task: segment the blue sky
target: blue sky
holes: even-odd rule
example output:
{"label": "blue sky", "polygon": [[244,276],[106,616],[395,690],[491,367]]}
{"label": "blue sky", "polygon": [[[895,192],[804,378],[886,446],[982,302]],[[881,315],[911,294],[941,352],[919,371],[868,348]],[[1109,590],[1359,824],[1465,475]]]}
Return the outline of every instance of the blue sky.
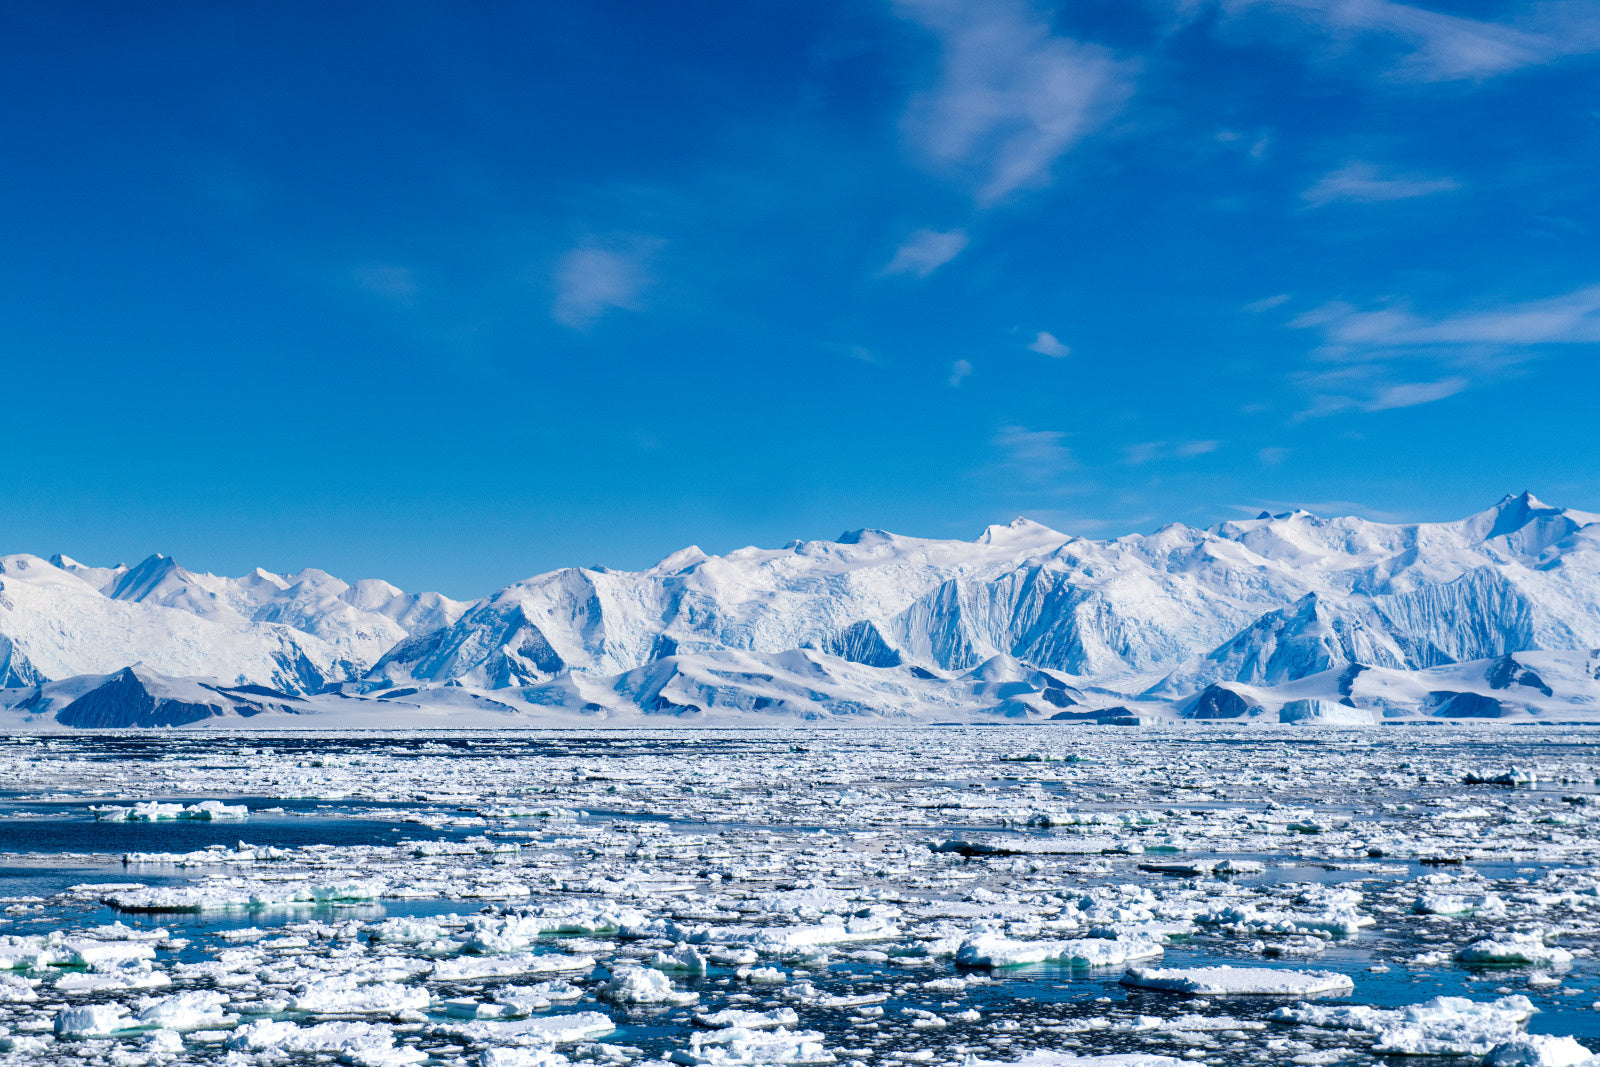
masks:
{"label": "blue sky", "polygon": [[1590,2],[1404,4],[1387,0],[983,0],[550,3],[531,4],[7,4],[0,49],[6,161],[0,168],[0,318],[10,399],[3,448],[8,551],[64,552],[101,564],[163,551],[200,570],[320,568],[465,596],[562,564],[645,565],[689,542],[715,552],[867,527],[962,538],[1018,514],[1093,537],[1295,506],[1395,519],[1456,518],[1526,486],[1553,502],[1600,511],[1600,6]]}

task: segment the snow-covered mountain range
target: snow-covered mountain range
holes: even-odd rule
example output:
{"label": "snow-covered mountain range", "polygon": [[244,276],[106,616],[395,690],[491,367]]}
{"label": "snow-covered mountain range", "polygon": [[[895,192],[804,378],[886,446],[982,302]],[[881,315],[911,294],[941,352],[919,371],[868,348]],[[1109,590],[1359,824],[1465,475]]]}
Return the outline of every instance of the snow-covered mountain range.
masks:
{"label": "snow-covered mountain range", "polygon": [[[1198,529],[1178,524],[1105,542],[1073,537],[1025,520],[988,528],[974,541],[919,539],[873,530],[714,557],[689,547],[640,572],[575,567],[536,576],[471,603],[403,592],[382,581],[344,582],[318,570],[228,578],[190,572],[164,556],[108,569],[21,554],[0,558],[0,699],[26,719],[111,726],[120,700],[131,724],[159,725],[162,692],[177,710],[166,716],[220,722],[238,715],[352,717],[407,708],[442,724],[584,718],[617,721],[667,716],[756,722],[797,718],[1092,719],[1171,715],[1199,718],[1271,717],[1286,700],[1312,700],[1394,718],[1583,717],[1600,709],[1600,515],[1545,505],[1526,492],[1459,521],[1396,525],[1296,511]],[[71,707],[93,696],[93,714]]]}

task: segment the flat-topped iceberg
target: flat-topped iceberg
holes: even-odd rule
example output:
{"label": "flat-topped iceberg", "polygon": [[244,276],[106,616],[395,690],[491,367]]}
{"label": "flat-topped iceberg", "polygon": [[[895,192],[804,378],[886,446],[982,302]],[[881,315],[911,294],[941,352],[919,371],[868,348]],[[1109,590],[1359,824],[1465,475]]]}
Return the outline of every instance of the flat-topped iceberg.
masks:
{"label": "flat-topped iceberg", "polygon": [[1326,971],[1300,971],[1223,965],[1191,968],[1129,968],[1121,980],[1122,984],[1134,987],[1179,992],[1194,995],[1246,995],[1301,996],[1352,992],[1355,984],[1347,975]]}
{"label": "flat-topped iceberg", "polygon": [[137,803],[130,807],[113,805],[91,806],[90,810],[98,822],[117,822],[180,820],[213,821],[242,821],[248,818],[249,811],[247,805],[229,805],[219,801],[209,800],[191,804],[167,803],[153,801]]}

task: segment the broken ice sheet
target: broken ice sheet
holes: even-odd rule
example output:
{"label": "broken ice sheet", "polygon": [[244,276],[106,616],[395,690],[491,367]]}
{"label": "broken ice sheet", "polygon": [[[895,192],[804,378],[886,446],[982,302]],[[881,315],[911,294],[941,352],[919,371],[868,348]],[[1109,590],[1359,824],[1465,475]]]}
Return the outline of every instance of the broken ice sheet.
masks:
{"label": "broken ice sheet", "polygon": [[[0,770],[17,789],[0,816],[0,1058],[13,1063],[282,1063],[331,1058],[350,1064],[527,1065],[678,1063],[1033,1063],[1039,1067],[1217,1062],[1364,1063],[1430,1049],[1528,1064],[1571,1052],[1559,1036],[1595,1044],[1600,883],[1592,797],[1600,763],[1595,731],[1546,729],[1537,737],[1454,730],[1365,738],[1093,731],[1047,727],[1013,730],[471,736],[443,741],[397,737],[58,738],[0,745]],[[96,822],[91,806],[185,812],[205,803],[248,810],[248,820],[159,817]],[[1483,767],[1518,767],[1519,788],[1467,781]]]}

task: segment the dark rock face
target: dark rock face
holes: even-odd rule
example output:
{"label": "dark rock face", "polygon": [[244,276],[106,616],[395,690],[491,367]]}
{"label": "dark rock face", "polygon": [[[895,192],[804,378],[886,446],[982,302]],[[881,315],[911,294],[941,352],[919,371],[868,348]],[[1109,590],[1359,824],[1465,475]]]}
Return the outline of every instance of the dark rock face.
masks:
{"label": "dark rock face", "polygon": [[216,703],[197,703],[157,697],[130,666],[112,677],[108,682],[78,698],[57,713],[56,720],[63,725],[80,728],[174,727],[226,714],[231,704],[220,696]]}
{"label": "dark rock face", "polygon": [[154,728],[183,726],[220,716],[250,717],[268,710],[299,714],[309,710],[301,698],[265,686],[249,685],[231,688],[200,682],[168,679],[137,665],[107,677],[104,682],[60,709],[55,716],[57,722],[70,727],[97,729]]}
{"label": "dark rock face", "polygon": [[1553,696],[1553,692],[1533,670],[1522,665],[1512,655],[1508,654],[1497,658],[1485,676],[1491,688],[1498,690],[1507,689],[1514,685],[1535,689],[1547,697]]}
{"label": "dark rock face", "polygon": [[1217,720],[1247,718],[1262,711],[1261,706],[1238,693],[1222,686],[1214,684],[1203,690],[1186,715],[1189,719],[1208,720]]}
{"label": "dark rock face", "polygon": [[1473,693],[1460,693],[1444,691],[1429,692],[1426,708],[1429,715],[1441,718],[1500,718],[1506,714],[1506,708],[1499,700]]}
{"label": "dark rock face", "polygon": [[1054,706],[1063,708],[1076,705],[1078,702],[1069,697],[1063,688],[1047,688],[1041,694],[1043,699]]}
{"label": "dark rock face", "polygon": [[887,668],[900,666],[903,661],[901,654],[888,643],[875,625],[870,620],[861,620],[847,627],[828,639],[823,646],[824,651],[848,660],[868,666]]}

